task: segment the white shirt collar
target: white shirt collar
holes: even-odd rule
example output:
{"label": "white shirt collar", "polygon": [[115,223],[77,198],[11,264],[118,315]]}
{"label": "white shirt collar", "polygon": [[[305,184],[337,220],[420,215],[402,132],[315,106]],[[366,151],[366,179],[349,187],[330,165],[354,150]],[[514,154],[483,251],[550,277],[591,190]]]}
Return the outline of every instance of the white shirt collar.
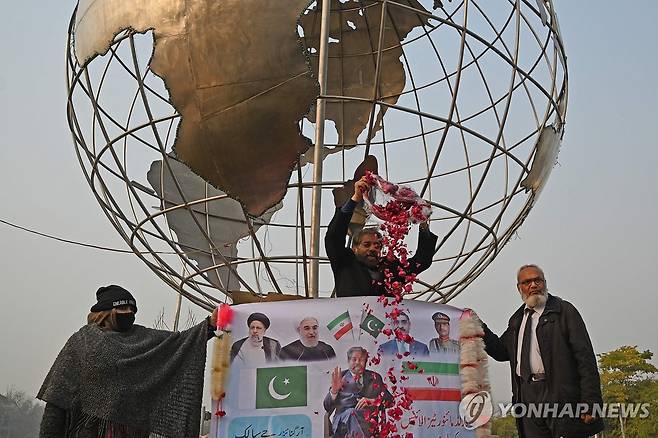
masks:
{"label": "white shirt collar", "polygon": [[[535,307],[531,309],[534,310],[535,314],[537,315],[541,315],[543,312],[545,308],[545,303],[540,306],[535,306]],[[526,305],[525,304],[524,311],[525,313],[525,309],[529,309],[531,307],[529,307]]]}

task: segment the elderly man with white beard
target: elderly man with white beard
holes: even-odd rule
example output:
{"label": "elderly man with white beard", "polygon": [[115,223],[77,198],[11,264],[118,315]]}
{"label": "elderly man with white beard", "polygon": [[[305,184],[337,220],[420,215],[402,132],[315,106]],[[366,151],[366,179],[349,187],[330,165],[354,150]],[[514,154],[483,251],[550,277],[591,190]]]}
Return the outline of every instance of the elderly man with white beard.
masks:
{"label": "elderly man with white beard", "polygon": [[[504,333],[499,337],[484,324],[485,335],[484,340],[487,353],[496,361],[510,361],[512,382],[512,403],[526,406],[518,411],[517,428],[521,438],[589,437],[603,430],[603,420],[592,416],[594,404],[602,404],[600,380],[594,351],[583,320],[579,313],[571,303],[548,293],[547,282],[543,271],[538,265],[524,265],[517,272],[517,288],[524,303],[511,317]],[[529,409],[534,404],[535,410]]]}

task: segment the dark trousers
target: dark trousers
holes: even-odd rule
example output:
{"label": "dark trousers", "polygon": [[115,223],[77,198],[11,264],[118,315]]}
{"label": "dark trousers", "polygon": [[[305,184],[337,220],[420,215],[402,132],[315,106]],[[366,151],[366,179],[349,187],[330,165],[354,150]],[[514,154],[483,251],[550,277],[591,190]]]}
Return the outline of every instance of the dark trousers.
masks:
{"label": "dark trousers", "polygon": [[[559,433],[557,429],[557,422],[555,418],[549,418],[526,415],[517,420],[521,438],[587,438],[587,435],[572,435],[564,436]],[[528,404],[535,403],[548,403],[548,388],[545,381],[538,381],[534,382],[521,382],[519,386],[519,396],[521,404],[526,404],[526,414],[532,410],[528,408]]]}
{"label": "dark trousers", "polygon": [[529,382],[521,381],[519,398],[521,403],[526,405],[526,416],[519,418],[520,434],[523,438],[560,438],[555,429],[555,421],[551,418],[540,418],[529,415],[530,410],[529,404],[538,403],[543,403],[547,401],[547,386],[545,381]]}

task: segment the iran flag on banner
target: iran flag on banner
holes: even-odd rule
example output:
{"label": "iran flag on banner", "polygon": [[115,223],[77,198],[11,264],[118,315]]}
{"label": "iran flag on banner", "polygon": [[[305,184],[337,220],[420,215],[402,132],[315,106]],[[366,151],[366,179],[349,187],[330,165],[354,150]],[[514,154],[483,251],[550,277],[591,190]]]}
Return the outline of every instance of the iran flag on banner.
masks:
{"label": "iran flag on banner", "polygon": [[326,325],[327,327],[336,340],[340,339],[344,335],[352,330],[353,326],[350,317],[349,313],[350,312],[346,311],[339,315]]}
{"label": "iran flag on banner", "polygon": [[429,401],[448,401],[459,402],[461,399],[461,388],[459,372],[459,363],[419,361],[403,363],[403,372],[407,379],[403,386],[407,389],[409,396],[416,401],[424,400]]}

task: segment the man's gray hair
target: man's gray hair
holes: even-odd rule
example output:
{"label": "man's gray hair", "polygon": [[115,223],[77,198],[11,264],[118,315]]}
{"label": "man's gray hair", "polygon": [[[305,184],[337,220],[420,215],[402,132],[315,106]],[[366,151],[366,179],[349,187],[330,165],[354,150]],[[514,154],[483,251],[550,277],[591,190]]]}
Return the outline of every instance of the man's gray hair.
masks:
{"label": "man's gray hair", "polygon": [[297,324],[295,328],[296,328],[298,332],[301,326],[304,321],[311,320],[315,321],[315,323],[319,325],[319,322],[317,318],[316,317],[308,316],[300,320],[298,324]]}
{"label": "man's gray hair", "polygon": [[539,271],[544,279],[545,281],[545,276],[544,272],[542,268],[535,264],[525,264],[520,267],[517,272],[517,282],[519,277],[519,276],[522,271],[529,268],[533,268]]}
{"label": "man's gray hair", "polygon": [[357,246],[365,235],[376,235],[379,239],[383,238],[377,227],[366,227],[354,233],[352,240],[352,246]]}
{"label": "man's gray hair", "polygon": [[367,357],[368,357],[368,352],[365,348],[358,346],[354,346],[356,347],[351,347],[347,352],[347,359],[350,360],[352,355],[356,352],[360,352],[361,353]]}

